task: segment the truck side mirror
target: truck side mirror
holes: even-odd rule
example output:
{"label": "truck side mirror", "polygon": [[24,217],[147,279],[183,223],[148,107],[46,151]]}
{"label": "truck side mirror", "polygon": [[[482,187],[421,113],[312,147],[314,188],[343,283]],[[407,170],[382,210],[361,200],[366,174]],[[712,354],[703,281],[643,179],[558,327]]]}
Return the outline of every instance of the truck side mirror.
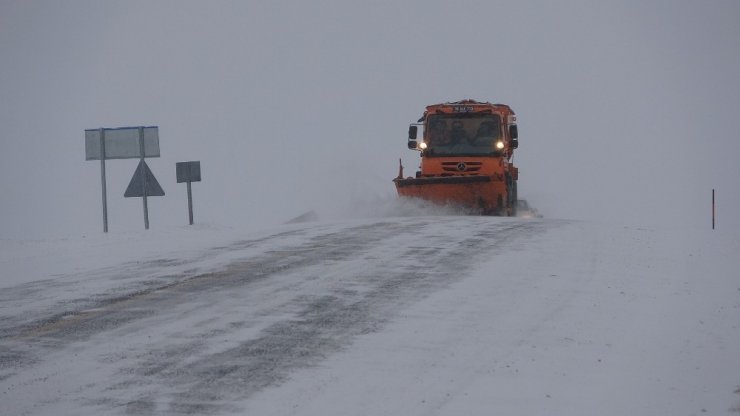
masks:
{"label": "truck side mirror", "polygon": [[414,125],[410,125],[412,126],[409,126],[408,135],[408,148],[412,150],[416,150],[417,148],[417,131],[418,127]]}
{"label": "truck side mirror", "polygon": [[511,147],[515,149],[518,148],[518,128],[516,124],[514,124],[509,126],[509,134],[511,142]]}

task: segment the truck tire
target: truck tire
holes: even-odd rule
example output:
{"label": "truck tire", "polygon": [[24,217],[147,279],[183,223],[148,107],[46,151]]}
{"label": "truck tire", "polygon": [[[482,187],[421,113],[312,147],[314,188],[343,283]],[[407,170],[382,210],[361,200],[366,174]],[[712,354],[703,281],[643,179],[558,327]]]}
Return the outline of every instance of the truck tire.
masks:
{"label": "truck tire", "polygon": [[506,189],[507,194],[506,197],[506,203],[505,212],[507,216],[516,216],[517,187],[516,182],[511,176],[507,173],[505,177]]}

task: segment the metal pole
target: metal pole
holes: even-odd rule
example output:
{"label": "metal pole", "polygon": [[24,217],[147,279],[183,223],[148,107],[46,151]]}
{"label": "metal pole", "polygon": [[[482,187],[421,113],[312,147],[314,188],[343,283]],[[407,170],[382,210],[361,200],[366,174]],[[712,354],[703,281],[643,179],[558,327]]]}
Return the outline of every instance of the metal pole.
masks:
{"label": "metal pole", "polygon": [[144,214],[145,229],[148,230],[149,228],[148,207],[147,198],[147,178],[145,166],[145,156],[144,135],[144,131],[143,127],[139,127],[139,142],[141,159],[140,160],[140,164],[142,179],[143,208]]}
{"label": "metal pole", "polygon": [[99,129],[100,135],[100,146],[101,152],[100,156],[101,164],[101,174],[102,196],[103,218],[104,233],[108,232],[107,204],[106,180],[105,161],[105,139],[104,134],[105,130],[102,128]]}
{"label": "metal pole", "polygon": [[714,231],[715,227],[715,191],[713,188],[712,193],[712,228]]}
{"label": "metal pole", "polygon": [[191,185],[191,181],[187,181],[187,193],[188,199],[189,219],[189,224],[193,226],[193,211],[192,200]]}

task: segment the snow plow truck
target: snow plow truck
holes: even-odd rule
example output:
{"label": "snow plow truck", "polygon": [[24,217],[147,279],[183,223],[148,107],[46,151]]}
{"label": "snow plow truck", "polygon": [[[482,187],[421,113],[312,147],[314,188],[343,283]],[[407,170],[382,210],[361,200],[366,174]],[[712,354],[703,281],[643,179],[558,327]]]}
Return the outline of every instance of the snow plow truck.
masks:
{"label": "snow plow truck", "polygon": [[[408,148],[420,152],[421,160],[420,168],[413,177],[404,177],[402,164],[399,159],[399,175],[393,180],[399,196],[420,198],[437,203],[461,206],[476,214],[485,215],[516,216],[518,170],[513,163],[513,154],[518,145],[518,132],[515,113],[508,105],[468,100],[429,105],[421,118],[409,126],[408,137]],[[421,142],[417,138],[419,125],[423,128]]]}

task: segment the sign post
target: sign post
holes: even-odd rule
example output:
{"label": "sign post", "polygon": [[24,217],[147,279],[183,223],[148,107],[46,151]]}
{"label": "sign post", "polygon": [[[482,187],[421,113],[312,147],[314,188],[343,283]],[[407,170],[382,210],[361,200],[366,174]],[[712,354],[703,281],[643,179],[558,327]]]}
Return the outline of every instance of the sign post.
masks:
{"label": "sign post", "polygon": [[140,164],[142,183],[139,191],[144,197],[145,228],[148,229],[148,213],[146,195],[155,196],[147,183],[153,181],[161,195],[165,195],[144,162],[145,157],[160,157],[158,126],[141,127],[106,128],[90,129],[85,130],[86,160],[101,160],[101,178],[103,213],[104,232],[108,232],[107,198],[105,164],[105,159],[117,159],[140,158]]}
{"label": "sign post", "polygon": [[101,172],[102,196],[103,217],[104,233],[108,232],[107,204],[106,176],[105,167],[105,133],[103,128],[99,128],[100,140],[100,150]]}
{"label": "sign post", "polygon": [[[148,208],[147,201],[147,175],[142,175],[142,184],[141,182],[142,192],[143,209],[144,215],[145,229],[148,230],[149,228]],[[143,131],[143,127],[138,127],[138,139],[140,150],[140,163],[144,163],[145,156],[144,135]]]}
{"label": "sign post", "polygon": [[188,162],[176,162],[176,171],[177,183],[187,182],[187,187],[188,207],[189,213],[189,224],[193,226],[193,212],[192,199],[191,182],[196,182],[201,181],[200,166],[200,161],[192,161]]}
{"label": "sign post", "polygon": [[143,209],[144,213],[145,229],[149,229],[147,196],[163,196],[165,195],[164,191],[156,179],[143,158],[142,158],[124,194],[124,197],[143,197]]}
{"label": "sign post", "polygon": [[715,227],[715,189],[712,189],[712,228],[714,231]]}

